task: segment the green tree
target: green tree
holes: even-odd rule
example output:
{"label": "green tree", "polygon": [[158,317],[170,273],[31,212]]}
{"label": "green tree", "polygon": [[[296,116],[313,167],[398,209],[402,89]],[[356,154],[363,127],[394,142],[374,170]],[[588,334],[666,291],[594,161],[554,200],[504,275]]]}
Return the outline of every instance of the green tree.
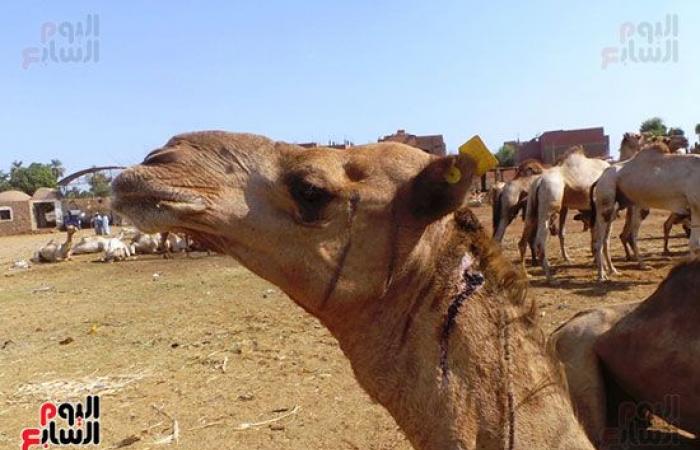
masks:
{"label": "green tree", "polygon": [[700,123],[699,123],[695,125],[695,130],[694,128],[695,133],[698,137],[699,140],[700,138]]}
{"label": "green tree", "polygon": [[49,164],[33,163],[26,167],[22,166],[22,161],[15,161],[12,165],[8,183],[12,189],[20,190],[32,196],[36,190],[41,187],[55,188],[57,184],[57,180]]}
{"label": "green tree", "polygon": [[679,127],[672,127],[668,129],[668,135],[671,136],[685,136],[685,133],[683,129]]}
{"label": "green tree", "polygon": [[658,117],[654,117],[644,121],[639,128],[641,133],[648,132],[656,136],[662,136],[667,134],[667,128],[662,119]]}
{"label": "green tree", "polygon": [[57,180],[63,177],[65,173],[65,169],[61,161],[57,159],[52,159],[50,165],[51,165],[51,169],[55,176]]}
{"label": "green tree", "polygon": [[516,165],[516,150],[514,146],[506,144],[499,148],[499,149],[495,155],[499,162],[499,166],[504,167],[511,167]]}
{"label": "green tree", "polygon": [[84,191],[74,186],[64,192],[64,197],[67,198],[84,198],[91,197],[92,195],[90,191]]}
{"label": "green tree", "polygon": [[9,182],[11,176],[3,171],[0,171],[0,192],[12,189],[12,188]]}
{"label": "green tree", "polygon": [[106,197],[111,195],[111,178],[104,174],[100,172],[96,172],[91,175],[88,180],[90,187],[90,191],[94,196],[101,197]]}

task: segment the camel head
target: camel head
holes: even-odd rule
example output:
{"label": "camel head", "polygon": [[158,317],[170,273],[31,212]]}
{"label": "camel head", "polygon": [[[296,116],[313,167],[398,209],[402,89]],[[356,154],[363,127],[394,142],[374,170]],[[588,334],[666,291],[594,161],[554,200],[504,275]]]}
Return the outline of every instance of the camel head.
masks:
{"label": "camel head", "polygon": [[212,249],[232,255],[250,270],[278,286],[305,309],[317,313],[327,305],[350,305],[381,297],[395,270],[418,248],[430,248],[426,240],[430,230],[439,227],[446,215],[463,205],[476,163],[466,155],[435,157],[409,146],[396,143],[380,143],[340,150],[318,148],[308,149],[254,135],[212,131],[177,135],[161,148],[150,153],[141,164],[125,170],[113,183],[115,208],[130,218],[138,228],[146,232],[168,231],[185,232]]}
{"label": "camel head", "polygon": [[520,164],[517,168],[515,178],[527,177],[529,176],[542,174],[544,170],[543,165],[538,161],[534,159],[527,159]]}
{"label": "camel head", "polygon": [[620,153],[620,160],[625,160],[630,158],[639,152],[642,142],[645,136],[639,133],[635,133],[625,132],[620,144],[619,155]]}

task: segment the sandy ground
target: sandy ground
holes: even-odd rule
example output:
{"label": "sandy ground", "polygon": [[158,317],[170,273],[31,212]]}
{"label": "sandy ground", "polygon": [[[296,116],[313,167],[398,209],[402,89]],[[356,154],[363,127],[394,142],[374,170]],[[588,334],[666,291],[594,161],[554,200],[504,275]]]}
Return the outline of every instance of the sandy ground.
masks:
{"label": "sandy ground", "polygon": [[[226,257],[200,254],[168,260],[146,255],[135,260],[112,264],[96,263],[97,255],[77,256],[73,262],[36,266],[26,271],[7,270],[15,259],[28,259],[36,247],[50,239],[47,235],[0,238],[0,449],[18,448],[21,429],[38,425],[38,408],[44,399],[77,399],[91,392],[102,394],[102,448],[146,449],[175,447],[156,443],[178,431],[179,449],[361,449],[406,450],[411,448],[389,415],[378,405],[373,403],[355,382],[349,364],[328,332],[278,290]],[[680,228],[675,229],[671,243],[674,257],[661,257],[663,212],[654,212],[643,224],[641,246],[652,269],[639,271],[635,263],[622,262],[622,249],[617,240],[612,248],[622,275],[604,285],[597,284],[591,263],[588,232],[582,232],[580,223],[569,223],[568,246],[575,262],[557,268],[558,286],[545,284],[541,269],[531,269],[531,294],[539,300],[542,325],[548,332],[578,311],[605,304],[642,300],[652,292],[671,266],[685,254],[687,243]],[[516,243],[522,226],[518,220],[508,231],[503,245],[510,256],[516,257]],[[557,239],[549,239],[553,265],[560,265]],[[489,223],[490,207],[475,208],[484,223]],[[623,223],[620,219],[615,225],[616,236]]]}

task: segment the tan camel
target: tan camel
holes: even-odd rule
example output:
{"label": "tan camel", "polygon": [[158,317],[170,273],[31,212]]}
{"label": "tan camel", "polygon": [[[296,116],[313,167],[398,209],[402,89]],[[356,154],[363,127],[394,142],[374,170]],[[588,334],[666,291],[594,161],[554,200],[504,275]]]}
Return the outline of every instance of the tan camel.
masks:
{"label": "tan camel", "polygon": [[552,281],[552,275],[546,252],[546,243],[552,219],[555,215],[559,215],[559,233],[560,250],[564,261],[570,261],[565,245],[565,226],[568,209],[590,210],[589,189],[609,164],[603,160],[586,157],[583,147],[577,146],[569,150],[564,156],[558,165],[546,170],[539,178],[532,183],[527,199],[526,221],[519,247],[522,263],[524,263],[526,245],[534,238],[535,252],[544,270],[548,281]]}
{"label": "tan camel", "polygon": [[31,260],[34,262],[39,262],[52,263],[61,261],[72,260],[72,254],[73,236],[77,230],[75,226],[69,224],[66,228],[66,240],[63,244],[59,244],[52,239],[45,245],[35,252],[35,253]]}
{"label": "tan camel", "polygon": [[[663,142],[668,146],[670,153],[681,154],[685,154],[688,147],[688,140],[683,136],[668,136],[656,137],[648,133],[625,133],[621,142],[620,151],[620,160],[622,161],[630,159],[639,152],[642,146],[656,142]],[[690,218],[689,214],[678,214],[671,212],[663,226],[664,236],[664,254],[669,255],[668,244],[669,235],[673,225],[679,224],[683,224],[688,238],[690,234]],[[636,236],[632,232],[631,221],[631,214],[635,214],[635,210],[628,210],[627,219],[622,233],[620,236],[626,256],[627,261],[632,260],[632,253],[638,254],[638,250],[634,250],[636,243]],[[649,209],[641,211],[642,220],[648,215]],[[637,256],[642,266],[641,257]]]}
{"label": "tan camel", "polygon": [[623,304],[582,312],[554,332],[550,338],[550,344],[565,367],[572,401],[589,437],[596,446],[605,446],[606,434],[620,437],[619,431],[631,424],[610,422],[610,418],[639,419],[636,409],[641,406],[675,426],[695,434],[700,433],[700,391],[697,380],[700,336],[697,332],[697,324],[700,320],[700,259],[695,259],[676,266],[651,296],[641,303]]}
{"label": "tan camel", "polygon": [[[690,155],[670,154],[669,148],[664,143],[654,143],[646,146],[631,159],[614,164],[602,174],[596,184],[590,189],[595,220],[594,237],[599,281],[605,281],[610,273],[617,274],[609,253],[610,229],[618,208],[629,206],[637,211],[641,208],[656,208],[678,213],[691,212],[691,232],[689,244],[692,253],[700,250],[700,171],[700,155]],[[631,225],[632,246],[641,264],[641,259],[636,248],[636,241],[641,220],[638,214],[634,214],[635,218]]]}
{"label": "tan camel", "polygon": [[494,239],[501,242],[505,234],[506,229],[522,210],[524,219],[524,213],[527,202],[527,195],[532,182],[540,176],[544,172],[544,168],[537,160],[526,160],[518,167],[515,177],[504,185],[500,192],[495,196],[492,204],[493,228]]}
{"label": "tan camel", "polygon": [[125,170],[114,182],[114,206],[145,231],[169,230],[189,233],[209,247],[233,256],[255,273],[278,286],[301,307],[318,318],[338,340],[361,386],[391,413],[417,450],[513,449],[518,448],[593,449],[576,420],[556,364],[548,356],[536,318],[534,302],[526,297],[526,281],[522,273],[511,265],[468,208],[462,206],[471,183],[474,162],[466,155],[437,157],[399,143],[370,144],[343,151],[304,148],[249,134],[202,132],[176,136],[163,147],[151,153],[141,165]]}

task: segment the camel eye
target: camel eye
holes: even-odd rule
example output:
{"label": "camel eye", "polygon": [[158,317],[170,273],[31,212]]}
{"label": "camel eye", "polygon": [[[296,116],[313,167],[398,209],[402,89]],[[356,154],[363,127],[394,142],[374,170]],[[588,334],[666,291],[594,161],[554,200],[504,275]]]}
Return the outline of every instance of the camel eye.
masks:
{"label": "camel eye", "polygon": [[321,187],[317,186],[302,179],[295,179],[290,182],[289,186],[290,194],[297,204],[302,218],[305,222],[313,222],[318,221],[325,206],[332,200],[333,196],[329,191]]}

